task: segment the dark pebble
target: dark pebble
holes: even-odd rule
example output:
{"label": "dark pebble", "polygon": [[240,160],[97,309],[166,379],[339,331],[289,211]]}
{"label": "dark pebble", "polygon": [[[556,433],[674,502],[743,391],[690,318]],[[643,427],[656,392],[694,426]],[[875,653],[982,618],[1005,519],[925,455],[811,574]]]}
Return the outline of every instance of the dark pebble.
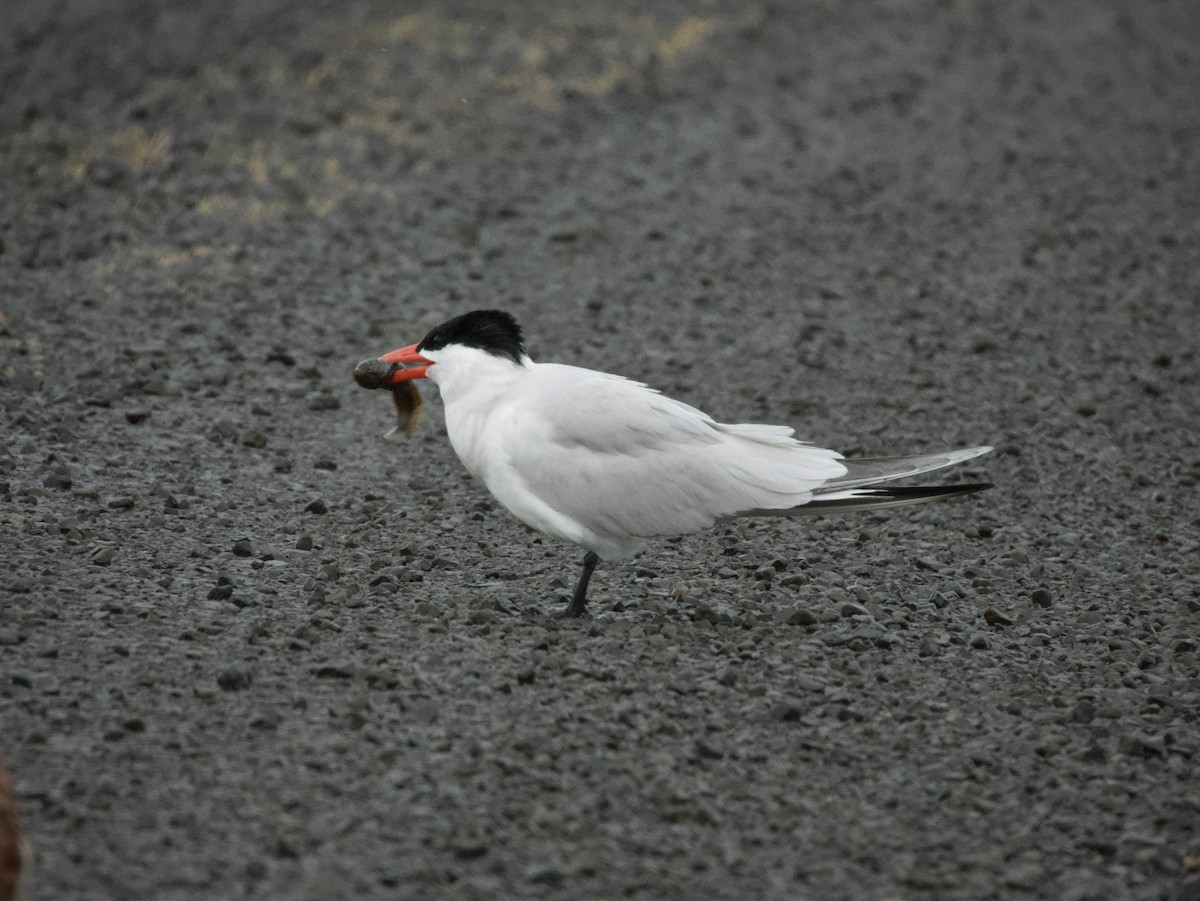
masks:
{"label": "dark pebble", "polygon": [[220,672],[217,676],[217,684],[223,691],[238,691],[249,687],[252,681],[252,675],[250,669],[244,664],[233,664]]}
{"label": "dark pebble", "polygon": [[721,750],[713,745],[705,738],[696,739],[694,746],[694,750],[697,757],[701,759],[708,759],[713,760],[722,758],[724,754]]}
{"label": "dark pebble", "polygon": [[309,404],[309,409],[316,412],[329,411],[340,409],[341,405],[340,400],[335,396],[328,394],[321,394],[312,399]]}
{"label": "dark pebble", "polygon": [[43,478],[42,483],[44,487],[53,489],[64,490],[69,490],[73,484],[72,478],[68,472],[60,470],[49,473],[49,474]]}
{"label": "dark pebble", "polygon": [[346,661],[330,661],[315,667],[310,671],[319,678],[339,678],[348,679],[354,677],[356,670],[354,664]]}
{"label": "dark pebble", "polygon": [[562,869],[556,865],[539,863],[527,867],[525,873],[527,881],[534,884],[551,885],[557,885],[565,879],[565,875]]}
{"label": "dark pebble", "polygon": [[1165,740],[1160,736],[1137,733],[1136,734],[1126,735],[1120,738],[1118,746],[1121,753],[1132,756],[1150,757],[1166,755]]}
{"label": "dark pebble", "polygon": [[781,721],[794,721],[799,719],[808,711],[808,705],[799,698],[789,697],[780,700],[771,707],[771,717]]}
{"label": "dark pebble", "polygon": [[796,606],[779,611],[776,617],[777,621],[781,623],[791,625],[810,626],[817,623],[817,616],[811,611],[803,607]]}
{"label": "dark pebble", "polygon": [[991,608],[987,608],[983,614],[983,618],[988,625],[995,627],[1001,627],[1013,625],[1013,620],[1001,613]]}
{"label": "dark pebble", "polygon": [[1085,724],[1089,723],[1096,717],[1097,709],[1095,705],[1091,700],[1083,699],[1075,705],[1070,716],[1071,720],[1078,723]]}
{"label": "dark pebble", "polygon": [[451,848],[455,857],[464,860],[473,860],[483,857],[488,852],[488,846],[483,839],[476,837],[466,837],[457,839],[453,842]]}

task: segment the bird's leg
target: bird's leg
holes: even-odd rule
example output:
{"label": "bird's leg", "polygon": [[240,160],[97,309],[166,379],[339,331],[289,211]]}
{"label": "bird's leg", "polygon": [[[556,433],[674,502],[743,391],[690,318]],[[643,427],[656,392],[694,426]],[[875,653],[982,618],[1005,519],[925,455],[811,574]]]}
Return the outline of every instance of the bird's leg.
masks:
{"label": "bird's leg", "polygon": [[583,560],[583,566],[580,578],[568,607],[561,615],[567,618],[574,618],[582,616],[585,612],[587,587],[593,571],[600,559],[596,552],[588,551]]}

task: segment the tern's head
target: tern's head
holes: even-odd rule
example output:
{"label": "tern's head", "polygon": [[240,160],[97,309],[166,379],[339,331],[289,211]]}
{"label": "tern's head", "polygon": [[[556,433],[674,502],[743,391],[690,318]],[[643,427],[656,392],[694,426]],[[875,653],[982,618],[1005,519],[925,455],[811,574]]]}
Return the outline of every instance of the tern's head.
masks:
{"label": "tern's head", "polygon": [[391,377],[391,383],[429,377],[434,381],[438,381],[438,373],[429,373],[439,364],[454,366],[458,364],[480,359],[480,354],[520,365],[527,359],[521,327],[512,315],[501,310],[476,310],[451,319],[434,328],[419,342],[384,355],[380,359],[387,362],[406,364],[407,368],[397,370]]}

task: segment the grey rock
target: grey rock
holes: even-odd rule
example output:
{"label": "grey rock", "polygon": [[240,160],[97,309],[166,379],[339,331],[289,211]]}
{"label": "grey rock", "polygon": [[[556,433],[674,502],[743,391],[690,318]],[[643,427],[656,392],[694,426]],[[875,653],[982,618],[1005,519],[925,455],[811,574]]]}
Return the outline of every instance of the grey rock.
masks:
{"label": "grey rock", "polygon": [[[864,606],[857,603],[847,601],[840,604],[838,611],[841,617],[846,618],[850,618],[856,616],[863,616],[870,617],[872,613]],[[842,592],[843,596],[846,593]]]}
{"label": "grey rock", "polygon": [[798,605],[794,605],[778,611],[775,616],[777,622],[788,625],[811,626],[816,624],[818,620],[817,614],[805,607]]}
{"label": "grey rock", "polygon": [[248,688],[252,683],[253,679],[252,672],[246,664],[237,663],[229,666],[219,672],[216,678],[218,686],[224,691],[232,692]]}
{"label": "grey rock", "polygon": [[773,704],[770,711],[772,718],[783,721],[794,721],[799,719],[809,710],[809,705],[800,698],[792,697],[786,697]]}

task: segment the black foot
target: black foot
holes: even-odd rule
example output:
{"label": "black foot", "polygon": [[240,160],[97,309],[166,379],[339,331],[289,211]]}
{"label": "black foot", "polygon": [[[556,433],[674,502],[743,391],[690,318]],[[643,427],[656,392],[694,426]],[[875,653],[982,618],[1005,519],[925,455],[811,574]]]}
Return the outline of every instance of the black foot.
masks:
{"label": "black foot", "polygon": [[584,557],[582,573],[571,600],[565,610],[557,614],[557,618],[577,618],[586,615],[586,593],[591,575],[600,558],[594,552],[589,551]]}

